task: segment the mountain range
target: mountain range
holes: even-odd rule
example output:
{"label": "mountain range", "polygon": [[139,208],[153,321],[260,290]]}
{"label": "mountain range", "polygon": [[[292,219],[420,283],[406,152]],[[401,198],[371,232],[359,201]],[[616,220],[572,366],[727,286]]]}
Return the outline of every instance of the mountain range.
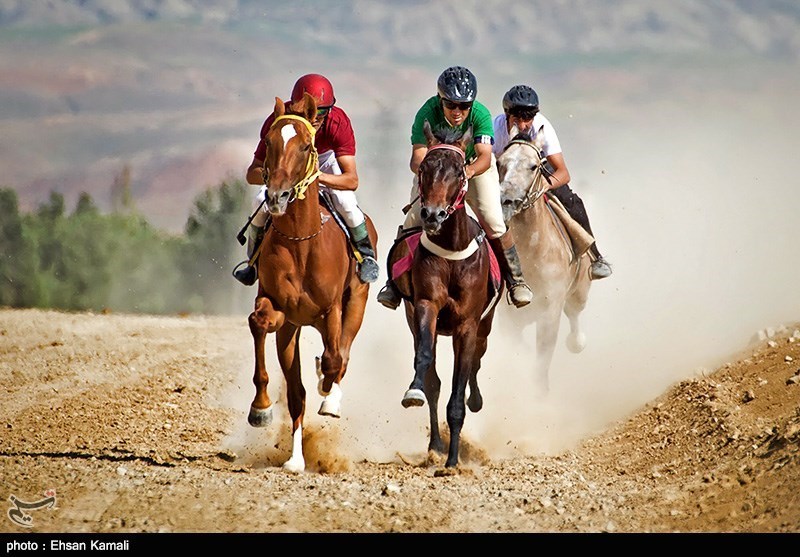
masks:
{"label": "mountain range", "polygon": [[378,1],[116,0],[0,0],[0,107],[4,133],[0,139],[1,186],[17,189],[24,209],[32,209],[52,191],[61,191],[72,204],[82,190],[90,192],[101,207],[109,208],[113,179],[130,168],[135,203],[158,227],[180,231],[195,195],[224,179],[241,178],[254,148],[261,122],[271,110],[275,96],[286,98],[296,77],[307,72],[325,73],[334,81],[338,99],[352,117],[363,154],[360,171],[364,182],[407,183],[408,130],[416,108],[435,91],[435,78],[444,67],[457,64],[470,67],[479,78],[479,98],[496,113],[503,91],[519,81],[535,85],[550,113],[566,117],[582,108],[613,114],[634,105],[708,102],[711,93],[718,95],[711,104],[736,103],[737,89],[749,94],[794,88],[800,51],[800,4],[790,1],[677,1],[666,4],[637,1],[588,0],[528,1]]}

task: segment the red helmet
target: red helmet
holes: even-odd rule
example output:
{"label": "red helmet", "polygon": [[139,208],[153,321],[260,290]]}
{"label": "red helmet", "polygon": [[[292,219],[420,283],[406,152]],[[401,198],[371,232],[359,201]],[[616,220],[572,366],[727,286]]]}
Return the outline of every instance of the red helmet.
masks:
{"label": "red helmet", "polygon": [[318,74],[307,74],[298,79],[293,88],[291,96],[291,101],[296,102],[302,99],[304,92],[307,92],[316,98],[318,103],[319,108],[325,108],[333,106],[335,102],[333,87],[328,79],[322,75]]}

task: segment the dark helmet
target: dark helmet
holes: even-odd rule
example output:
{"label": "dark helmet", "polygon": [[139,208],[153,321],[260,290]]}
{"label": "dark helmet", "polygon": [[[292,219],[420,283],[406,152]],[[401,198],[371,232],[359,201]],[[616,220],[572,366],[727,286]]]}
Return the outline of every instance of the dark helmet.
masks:
{"label": "dark helmet", "polygon": [[538,96],[534,89],[526,85],[515,85],[505,93],[502,102],[504,111],[508,111],[514,108],[527,109],[538,109],[539,101]]}
{"label": "dark helmet", "polygon": [[445,99],[456,102],[472,102],[476,99],[477,87],[477,80],[470,70],[464,67],[458,66],[453,66],[448,68],[439,76],[437,84],[439,96]]}
{"label": "dark helmet", "polygon": [[335,102],[334,90],[330,81],[322,75],[318,74],[307,74],[298,79],[293,88],[291,96],[291,101],[296,102],[302,99],[304,92],[307,92],[317,99],[318,107],[325,108],[333,106]]}

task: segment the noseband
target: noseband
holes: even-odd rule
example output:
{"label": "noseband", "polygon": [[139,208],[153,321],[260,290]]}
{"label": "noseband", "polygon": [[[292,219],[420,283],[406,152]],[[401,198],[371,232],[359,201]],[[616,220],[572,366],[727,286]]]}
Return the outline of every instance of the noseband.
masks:
{"label": "noseband", "polygon": [[[279,121],[284,120],[296,120],[301,122],[305,125],[311,136],[311,147],[306,166],[304,177],[292,187],[292,191],[293,195],[289,201],[290,204],[295,199],[305,199],[305,193],[309,186],[318,178],[321,173],[318,167],[318,153],[314,144],[314,140],[316,132],[311,123],[306,119],[301,116],[290,114],[285,114],[274,119],[270,129],[274,128]],[[265,178],[268,176],[265,159],[263,170]]]}
{"label": "noseband", "polygon": [[[461,186],[454,199],[445,209],[447,216],[446,218],[453,214],[457,209],[464,207],[464,201],[468,188],[468,182],[464,168],[465,164],[462,164]],[[456,152],[460,155],[461,161],[465,162],[465,154],[463,150],[453,145],[445,144],[438,144],[429,148],[428,153],[437,149],[443,149]],[[418,183],[419,197],[420,201],[424,201],[421,188],[421,184]]]}

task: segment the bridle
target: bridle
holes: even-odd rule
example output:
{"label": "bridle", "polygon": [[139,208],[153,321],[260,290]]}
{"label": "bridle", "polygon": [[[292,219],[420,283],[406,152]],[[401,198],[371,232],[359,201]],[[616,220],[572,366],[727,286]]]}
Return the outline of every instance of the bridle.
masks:
{"label": "bridle", "polygon": [[[305,125],[311,136],[311,143],[309,157],[308,156],[304,177],[292,187],[292,195],[288,202],[289,204],[296,199],[305,199],[305,193],[309,186],[318,178],[321,173],[318,167],[318,153],[314,144],[314,140],[316,131],[311,123],[302,116],[290,114],[285,114],[276,118],[272,123],[271,130],[280,120],[296,120],[301,122]],[[268,173],[265,159],[262,171],[265,178],[265,184],[267,181]]]}
{"label": "bridle", "polygon": [[[314,140],[316,131],[311,123],[305,118],[299,115],[287,114],[275,118],[270,129],[272,129],[280,120],[296,120],[301,122],[305,125],[311,136],[310,152],[307,161],[304,177],[292,186],[292,193],[287,203],[290,203],[297,199],[303,200],[309,186],[320,176],[321,172],[318,167],[318,152],[314,144]],[[319,229],[314,233],[306,236],[300,237],[291,236],[278,230],[273,221],[272,229],[281,236],[293,241],[304,241],[315,237],[320,233],[325,222],[321,217]],[[267,182],[268,174],[265,159],[263,170],[265,185]]]}
{"label": "bridle", "polygon": [[534,150],[538,157],[538,161],[533,169],[533,177],[529,186],[527,187],[525,197],[520,207],[520,211],[528,210],[544,193],[544,187],[541,186],[541,177],[543,176],[549,183],[549,178],[550,174],[544,166],[545,157],[542,154],[531,141],[523,139],[514,139],[509,142],[504,149],[504,153],[511,145],[518,144],[529,147]]}
{"label": "bridle", "polygon": [[[454,199],[445,209],[447,215],[446,218],[453,214],[457,210],[464,207],[464,202],[468,188],[468,181],[466,177],[465,164],[465,154],[463,150],[453,145],[445,144],[437,144],[429,148],[427,156],[432,151],[438,149],[443,149],[456,152],[460,155],[461,159],[464,164],[461,165],[462,173],[460,180],[460,186],[459,190],[456,194]],[[418,183],[418,197],[420,201],[424,201],[421,188],[421,184]]]}

